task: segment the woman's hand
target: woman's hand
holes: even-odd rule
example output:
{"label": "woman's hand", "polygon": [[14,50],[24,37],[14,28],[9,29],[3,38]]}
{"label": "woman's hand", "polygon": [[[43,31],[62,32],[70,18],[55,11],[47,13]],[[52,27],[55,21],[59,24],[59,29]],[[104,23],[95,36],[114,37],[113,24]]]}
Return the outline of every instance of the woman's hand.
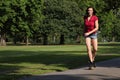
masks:
{"label": "woman's hand", "polygon": [[85,37],[90,35],[90,33],[84,33],[84,35]]}

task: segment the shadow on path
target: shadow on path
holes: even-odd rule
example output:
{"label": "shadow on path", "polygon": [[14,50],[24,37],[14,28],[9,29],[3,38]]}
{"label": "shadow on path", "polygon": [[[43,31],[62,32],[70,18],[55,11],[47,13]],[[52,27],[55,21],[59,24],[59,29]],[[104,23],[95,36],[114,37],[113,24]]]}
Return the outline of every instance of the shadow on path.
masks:
{"label": "shadow on path", "polygon": [[78,75],[80,74],[75,75],[71,75],[67,74],[65,75],[51,75],[37,76],[33,76],[29,78],[30,77],[26,77],[25,79],[25,77],[22,79],[20,80],[120,80],[120,77],[111,76],[105,75],[91,74],[82,74]]}

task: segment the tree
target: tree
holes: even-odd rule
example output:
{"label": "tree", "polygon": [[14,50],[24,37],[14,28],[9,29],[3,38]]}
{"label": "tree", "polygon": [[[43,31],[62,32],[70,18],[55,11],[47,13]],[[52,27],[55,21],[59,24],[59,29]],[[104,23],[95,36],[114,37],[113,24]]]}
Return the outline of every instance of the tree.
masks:
{"label": "tree", "polygon": [[33,0],[28,0],[27,4],[26,5],[26,10],[28,14],[27,19],[28,23],[28,27],[29,26],[31,31],[32,37],[34,37],[35,42],[34,40],[35,43],[36,39],[35,37],[41,33],[40,27],[41,27],[44,17],[44,14],[43,16],[42,11],[44,7],[43,2],[44,4],[44,0],[35,0],[37,1]]}
{"label": "tree", "polygon": [[99,35],[101,35],[101,38],[103,38],[107,40],[108,41],[119,41],[120,39],[117,37],[120,35],[119,31],[120,31],[119,25],[120,25],[119,19],[120,17],[119,12],[120,14],[120,8],[118,0],[113,1],[111,0],[10,0],[12,1],[7,0],[3,0],[1,1],[0,2],[0,13],[1,11],[0,18],[0,44],[2,45],[6,45],[6,37],[7,39],[7,40],[12,39],[13,39],[14,44],[19,41],[21,42],[25,42],[27,46],[29,42],[36,43],[36,42],[40,42],[44,44],[51,44],[49,43],[60,44],[71,43],[71,41],[76,41],[75,39],[81,40],[77,42],[82,42],[83,34],[83,29],[84,25],[83,21],[83,17],[86,11],[86,9],[89,5],[90,6],[94,7],[97,11],[97,15],[99,19],[99,23],[101,32]]}
{"label": "tree", "polygon": [[120,1],[118,0],[104,0],[104,1],[106,4],[105,11],[106,11],[110,12],[108,11],[113,10],[120,8]]}
{"label": "tree", "polygon": [[101,29],[101,34],[103,38],[104,39],[108,41],[114,41],[114,38],[116,37],[114,37],[116,33],[115,31],[116,25],[115,27],[116,21],[116,14],[115,16],[112,10],[108,13],[107,12],[102,16],[102,20],[103,22],[101,26],[102,26]]}
{"label": "tree", "polygon": [[32,34],[35,33],[38,29],[41,23],[42,19],[42,12],[41,14],[42,10],[41,11],[42,7],[41,9],[42,5],[42,2],[43,4],[42,0],[38,1],[30,0],[25,0],[27,1],[22,0],[18,1],[19,0],[14,0],[12,3],[11,8],[15,11],[16,15],[13,19],[14,26],[12,27],[11,28],[11,32],[14,38],[15,43],[14,41],[15,44],[16,42],[17,35],[21,35],[25,41],[23,41],[27,43],[25,44],[28,45],[29,41],[29,37],[34,35]]}
{"label": "tree", "polygon": [[2,1],[4,0],[0,1],[0,13],[1,11],[0,16],[0,37],[1,35],[0,40],[0,45],[5,46],[6,44],[6,36],[7,32],[11,31],[10,30],[11,25],[12,27],[12,18],[16,15],[12,9],[10,8],[11,4],[11,1],[6,0]]}
{"label": "tree", "polygon": [[[75,31],[76,26],[77,27],[80,27],[80,15],[79,8],[76,2],[72,2],[67,0],[54,0],[48,1],[50,0],[45,0],[45,6],[46,8],[44,10],[45,20],[44,18],[43,28],[42,26],[41,31],[43,31],[42,35],[43,34],[46,35],[54,33],[59,34],[60,38],[60,44],[64,44],[65,40],[64,37],[65,39],[65,35],[69,34],[74,31]],[[47,35],[46,37],[48,37]]]}

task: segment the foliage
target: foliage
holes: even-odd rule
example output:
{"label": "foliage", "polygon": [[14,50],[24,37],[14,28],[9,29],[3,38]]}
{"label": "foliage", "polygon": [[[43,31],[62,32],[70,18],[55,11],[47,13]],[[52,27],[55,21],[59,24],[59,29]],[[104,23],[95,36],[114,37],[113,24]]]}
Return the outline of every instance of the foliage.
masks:
{"label": "foliage", "polygon": [[15,43],[13,44],[17,44],[17,42],[22,42],[27,44],[28,46],[28,43],[32,43],[51,44],[57,44],[62,43],[60,44],[69,43],[75,43],[76,41],[76,39],[81,38],[79,39],[81,43],[83,39],[82,37],[84,24],[83,21],[83,17],[86,11],[87,6],[91,6],[95,8],[97,12],[97,16],[99,17],[99,23],[100,27],[99,29],[101,33],[99,34],[100,36],[103,40],[101,41],[118,41],[120,40],[118,37],[120,34],[120,27],[119,29],[120,21],[119,22],[120,14],[120,4],[118,0],[113,0],[115,1],[109,0],[9,0],[1,0],[0,3],[0,13],[1,11],[0,18],[0,42],[1,45],[6,45],[6,41],[10,41]]}

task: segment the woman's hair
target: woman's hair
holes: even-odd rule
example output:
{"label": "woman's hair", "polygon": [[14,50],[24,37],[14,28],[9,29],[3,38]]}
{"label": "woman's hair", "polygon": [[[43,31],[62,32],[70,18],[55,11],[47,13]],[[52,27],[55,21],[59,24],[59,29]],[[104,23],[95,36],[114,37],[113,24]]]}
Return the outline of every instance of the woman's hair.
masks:
{"label": "woman's hair", "polygon": [[97,12],[96,11],[93,7],[89,7],[86,9],[86,13],[85,16],[88,16],[89,15],[88,10],[90,8],[94,9],[93,10],[93,15],[96,15]]}

